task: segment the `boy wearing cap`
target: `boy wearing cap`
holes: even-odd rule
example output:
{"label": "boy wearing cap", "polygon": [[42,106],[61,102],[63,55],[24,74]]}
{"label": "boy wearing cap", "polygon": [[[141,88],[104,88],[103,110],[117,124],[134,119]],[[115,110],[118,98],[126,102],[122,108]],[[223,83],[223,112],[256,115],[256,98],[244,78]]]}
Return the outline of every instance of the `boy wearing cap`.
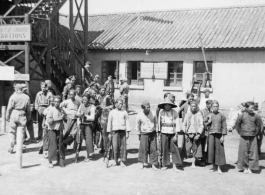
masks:
{"label": "boy wearing cap", "polygon": [[11,122],[10,123],[10,129],[9,133],[10,145],[10,149],[7,151],[12,154],[13,152],[14,146],[16,142],[16,135],[17,127],[20,126],[25,127],[26,125],[27,119],[31,118],[31,111],[30,98],[22,92],[22,87],[20,84],[16,84],[15,89],[16,87],[16,92],[13,93],[9,99],[8,105],[6,113],[6,120]]}
{"label": "boy wearing cap", "polygon": [[141,112],[137,115],[136,120],[136,133],[138,134],[140,142],[139,153],[138,160],[141,164],[141,170],[142,168],[143,170],[145,162],[147,165],[148,161],[148,154],[149,156],[149,162],[152,166],[153,170],[157,171],[156,165],[158,164],[157,152],[156,131],[157,125],[156,120],[156,116],[150,110],[150,104],[148,101],[144,101],[141,106],[143,110],[143,112]]}
{"label": "boy wearing cap", "polygon": [[35,100],[35,109],[37,110],[38,122],[38,138],[36,139],[40,140],[42,139],[43,131],[42,127],[43,121],[43,112],[49,105],[49,97],[53,95],[47,90],[47,84],[43,82],[41,84],[41,91],[37,93]]}
{"label": "boy wearing cap", "polygon": [[184,121],[184,129],[186,136],[186,149],[188,158],[191,154],[193,158],[192,163],[192,168],[195,168],[195,163],[197,158],[201,158],[203,157],[200,137],[202,135],[204,127],[203,124],[203,118],[201,113],[198,108],[197,101],[192,101],[190,104],[190,112],[186,114]]}
{"label": "boy wearing cap", "polygon": [[76,79],[75,76],[70,76],[66,81],[66,86],[64,88],[62,93],[63,101],[68,99],[68,94],[71,89],[73,89],[74,91],[75,87],[75,83]]}
{"label": "boy wearing cap", "polygon": [[76,85],[75,90],[76,90],[76,94],[75,99],[81,103],[79,104],[82,104],[82,100],[81,89],[81,85]]}

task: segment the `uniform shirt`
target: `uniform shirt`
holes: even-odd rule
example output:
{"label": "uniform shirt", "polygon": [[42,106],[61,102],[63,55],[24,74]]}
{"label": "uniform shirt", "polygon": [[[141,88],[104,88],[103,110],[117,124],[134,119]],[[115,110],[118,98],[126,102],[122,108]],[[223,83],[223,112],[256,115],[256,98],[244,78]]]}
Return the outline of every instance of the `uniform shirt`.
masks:
{"label": "uniform shirt", "polygon": [[185,132],[189,134],[190,133],[195,133],[195,134],[197,133],[202,134],[204,126],[203,125],[203,117],[201,113],[199,112],[198,112],[194,114],[191,111],[189,114],[188,112],[185,116],[184,122]]}
{"label": "uniform shirt", "polygon": [[210,114],[211,125],[209,131],[210,134],[215,133],[226,135],[227,133],[227,128],[226,119],[224,115],[222,113],[218,112],[217,114],[213,113]]}
{"label": "uniform shirt", "polygon": [[37,109],[41,106],[45,106],[48,107],[49,105],[49,100],[50,96],[51,96],[53,95],[49,92],[46,93],[46,94],[42,91],[41,91],[37,93],[35,100],[35,109]]}
{"label": "uniform shirt", "polygon": [[144,134],[152,132],[156,130],[156,116],[150,111],[148,115],[145,115],[144,112],[139,113],[136,118],[136,133],[139,134]]}
{"label": "uniform shirt", "polygon": [[66,108],[64,109],[68,117],[72,119],[77,119],[77,118],[76,114],[79,108],[80,104],[81,103],[77,100],[76,99],[73,101],[70,99],[66,99],[68,100],[63,101],[60,106],[62,108]]}
{"label": "uniform shirt", "polygon": [[120,85],[119,91],[120,89],[120,94],[123,95],[128,96],[129,90],[129,85],[126,83],[121,84],[123,85]]}
{"label": "uniform shirt", "polygon": [[119,130],[130,131],[130,127],[128,114],[125,110],[121,110],[115,109],[111,111],[110,112],[108,118],[107,132],[110,132]]}
{"label": "uniform shirt", "polygon": [[168,112],[163,109],[161,111],[160,109],[158,120],[158,131],[160,131],[162,133],[170,134],[174,134],[180,131],[180,122],[178,117],[178,113],[174,110],[172,109],[169,111]]}
{"label": "uniform shirt", "polygon": [[75,85],[71,86],[71,87],[67,84],[63,89],[62,95],[63,97],[63,101],[68,99],[68,94],[71,89],[75,90],[73,89],[75,89]]}
{"label": "uniform shirt", "polygon": [[44,124],[48,126],[47,119],[47,115],[49,111],[53,106],[51,105],[49,105],[49,108],[48,106],[45,110],[44,108],[43,115],[45,116],[45,120]]}
{"label": "uniform shirt", "polygon": [[12,112],[12,110],[18,110],[25,111],[27,116],[27,119],[30,119],[31,117],[31,109],[30,100],[29,96],[25,94],[22,92],[14,92],[9,99],[8,105],[7,109],[6,118],[9,119]]}
{"label": "uniform shirt", "polygon": [[54,107],[51,107],[48,111],[46,118],[47,126],[48,126],[48,130],[63,130],[63,120],[54,122],[54,120],[56,120],[61,117],[62,117],[61,109],[59,108],[57,108],[53,106]]}
{"label": "uniform shirt", "polygon": [[107,80],[104,84],[105,89],[107,93],[114,93],[115,87],[114,86],[114,82],[112,81]]}

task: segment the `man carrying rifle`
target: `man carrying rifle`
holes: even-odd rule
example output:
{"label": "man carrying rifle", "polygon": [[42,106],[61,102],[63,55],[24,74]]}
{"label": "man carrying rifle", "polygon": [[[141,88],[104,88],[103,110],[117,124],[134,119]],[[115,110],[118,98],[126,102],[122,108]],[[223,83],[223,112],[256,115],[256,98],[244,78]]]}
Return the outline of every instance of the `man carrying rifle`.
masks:
{"label": "man carrying rifle", "polygon": [[207,157],[207,150],[208,134],[209,124],[210,120],[210,116],[212,104],[212,100],[207,100],[206,102],[206,106],[205,108],[200,110],[201,114],[202,113],[204,125],[204,130],[201,136],[201,142],[203,154],[203,158],[201,160],[201,165],[204,166],[206,165]]}
{"label": "man carrying rifle", "polygon": [[54,106],[50,108],[47,114],[47,119],[46,119],[48,127],[48,140],[49,138],[48,147],[48,157],[49,163],[48,167],[53,169],[53,165],[52,162],[53,158],[57,156],[57,161],[56,165],[61,165],[59,166],[64,167],[62,151],[61,148],[63,136],[63,120],[64,116],[60,108],[61,97],[57,95],[54,99]]}
{"label": "man carrying rifle", "polygon": [[137,115],[136,120],[136,130],[139,137],[140,142],[139,153],[138,161],[141,163],[141,169],[145,168],[143,167],[145,166],[143,165],[148,163],[148,154],[149,156],[149,161],[152,166],[152,169],[156,171],[158,170],[155,165],[159,164],[158,163],[157,155],[156,128],[157,127],[156,116],[150,110],[150,104],[148,101],[144,101],[141,106],[143,110],[143,112],[141,112]]}

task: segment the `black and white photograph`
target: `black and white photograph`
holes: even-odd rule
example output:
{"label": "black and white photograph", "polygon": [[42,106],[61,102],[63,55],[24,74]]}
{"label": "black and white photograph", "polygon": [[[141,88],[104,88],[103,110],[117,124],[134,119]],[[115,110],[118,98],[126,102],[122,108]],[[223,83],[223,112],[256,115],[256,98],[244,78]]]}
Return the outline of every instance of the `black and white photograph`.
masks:
{"label": "black and white photograph", "polygon": [[265,144],[262,139],[265,134],[265,0],[0,0],[0,195],[213,195],[265,195]]}

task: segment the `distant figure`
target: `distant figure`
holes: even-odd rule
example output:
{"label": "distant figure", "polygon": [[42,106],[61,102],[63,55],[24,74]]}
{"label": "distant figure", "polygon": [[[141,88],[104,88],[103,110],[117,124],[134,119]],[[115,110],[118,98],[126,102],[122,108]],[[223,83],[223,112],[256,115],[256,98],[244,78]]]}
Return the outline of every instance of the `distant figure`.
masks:
{"label": "distant figure", "polygon": [[75,99],[79,101],[81,105],[82,101],[82,96],[81,89],[81,85],[76,85],[75,90],[76,90],[76,94]]}
{"label": "distant figure", "polygon": [[199,107],[201,110],[205,108],[206,104],[207,99],[208,100],[211,100],[213,98],[211,97],[210,99],[210,90],[209,89],[205,89],[204,91],[205,97],[202,97],[200,98],[200,102]]}
{"label": "distant figure", "polygon": [[49,97],[53,95],[47,90],[47,84],[43,82],[41,84],[41,91],[37,93],[35,100],[35,109],[37,110],[38,124],[38,135],[37,139],[40,140],[42,140],[43,132],[42,126],[43,122],[43,113],[45,109],[49,106]]}
{"label": "distant figure", "polygon": [[91,77],[92,79],[93,75],[90,70],[90,66],[92,65],[91,62],[87,61],[86,60],[85,67],[86,70],[84,74],[85,74],[85,83],[87,87],[89,86],[90,82],[86,77],[87,75],[90,79]]}
{"label": "distant figure", "polygon": [[6,113],[6,120],[10,122],[10,129],[9,133],[10,145],[8,152],[12,154],[13,152],[14,146],[16,143],[16,139],[17,127],[22,126],[22,127],[26,127],[27,119],[31,119],[31,109],[30,100],[29,96],[23,93],[21,84],[16,84],[15,89],[16,87],[16,92],[13,93],[9,99],[8,105]]}
{"label": "distant figure", "polygon": [[128,95],[130,88],[129,90],[129,85],[127,83],[127,78],[123,78],[119,81],[121,82],[119,89],[121,97],[121,99],[123,99],[124,104],[124,108],[128,113]]}
{"label": "distant figure", "polygon": [[114,94],[115,88],[113,80],[111,74],[110,76],[109,74],[108,79],[104,84],[105,90],[107,95],[108,94],[113,102],[114,99]]}
{"label": "distant figure", "polygon": [[52,82],[49,80],[45,80],[45,82],[47,85],[48,90],[54,97],[56,95],[56,91],[55,90],[52,86]]}

